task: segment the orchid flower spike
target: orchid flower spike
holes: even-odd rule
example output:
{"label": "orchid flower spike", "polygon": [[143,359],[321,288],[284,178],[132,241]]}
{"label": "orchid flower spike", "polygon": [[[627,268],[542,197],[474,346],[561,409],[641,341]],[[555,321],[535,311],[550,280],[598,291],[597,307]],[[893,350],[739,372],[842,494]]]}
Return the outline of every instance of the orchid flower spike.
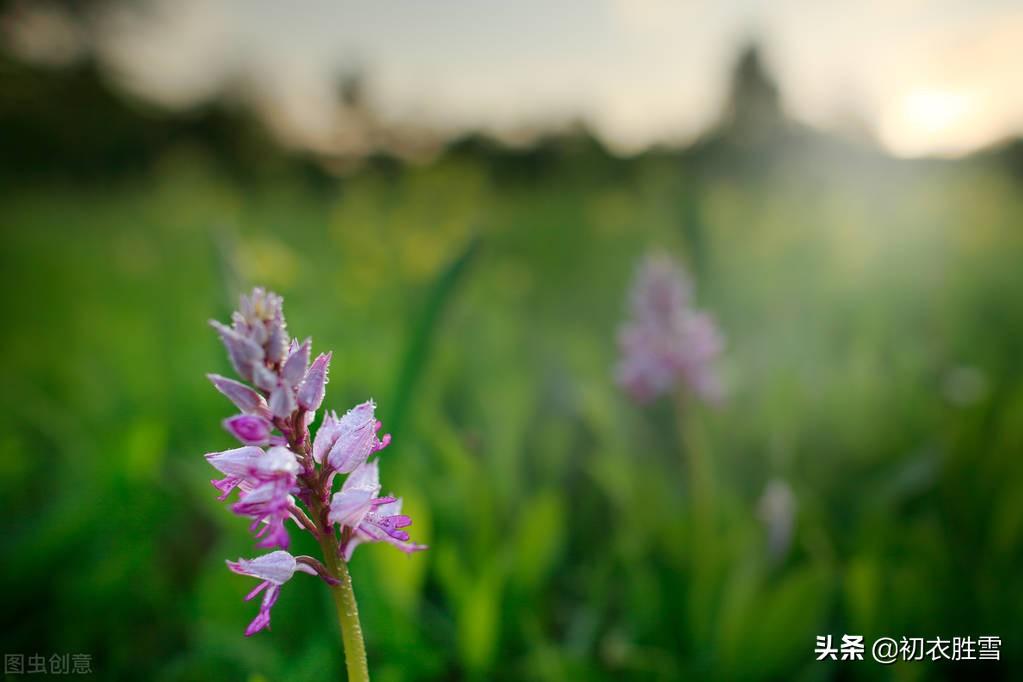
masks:
{"label": "orchid flower spike", "polygon": [[[344,619],[354,619],[358,637],[344,639],[350,679],[365,678],[365,654],[349,650],[349,646],[363,646],[346,565],[359,543],[384,541],[408,553],[427,548],[411,541],[406,529],[412,520],[401,512],[401,499],[390,496],[380,497],[378,461],[369,459],[390,443],[390,435],[378,436],[381,429],[373,400],[362,402],[339,417],[335,411],[326,412],[314,437],[309,430],[324,399],[332,353],[322,353],[312,359],[312,340],[289,339],[281,296],[257,287],[243,298],[229,325],[211,320],[227,351],[228,359],[242,382],[215,374],[207,375],[214,386],[240,412],[223,420],[224,429],[242,446],[206,454],[207,461],[223,477],[211,481],[224,501],[237,489],[238,497],[229,507],[234,513],[248,518],[259,547],[278,548],[267,555],[227,563],[232,571],[262,580],[246,599],[264,594],[258,614],[245,631],[248,636],[270,626],[270,609],[279,597],[281,588],[297,570],[318,576],[333,589],[343,591],[352,608],[339,615],[344,630],[354,627]],[[290,545],[289,526],[313,534],[327,553],[322,562],[312,557],[296,557],[285,551]],[[337,493],[332,490],[338,476],[346,478]]]}
{"label": "orchid flower spike", "polygon": [[693,306],[693,286],[686,273],[665,254],[657,253],[650,256],[641,264],[632,287],[629,303],[629,319],[620,327],[619,338],[621,358],[616,370],[616,381],[637,402],[646,403],[659,396],[683,387],[704,401],[714,403],[723,399],[723,389],[716,364],[724,346],[724,341],[713,318]]}

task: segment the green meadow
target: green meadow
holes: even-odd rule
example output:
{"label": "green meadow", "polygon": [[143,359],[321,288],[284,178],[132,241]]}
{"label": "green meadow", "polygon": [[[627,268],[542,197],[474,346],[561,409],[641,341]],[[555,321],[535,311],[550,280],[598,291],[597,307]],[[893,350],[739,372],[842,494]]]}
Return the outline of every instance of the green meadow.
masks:
{"label": "green meadow", "polygon": [[[241,636],[257,605],[242,601],[253,583],[226,570],[224,560],[257,555],[245,523],[217,501],[203,453],[234,447],[219,422],[233,411],[203,375],[231,371],[208,318],[227,319],[238,294],[257,284],[284,294],[290,331],[335,352],[325,406],[341,411],[372,396],[393,443],[380,456],[385,490],[404,496],[413,537],[431,548],[410,558],[381,545],[360,547],[351,565],[375,680],[851,680],[1014,679],[1023,674],[1023,203],[1020,175],[999,155],[956,161],[896,161],[855,146],[809,137],[788,144],[610,157],[584,137],[566,137],[532,150],[511,151],[466,144],[421,163],[379,162],[315,181],[288,164],[249,177],[230,173],[206,150],[177,146],[139,173],[51,179],[5,173],[0,198],[3,333],[0,357],[0,491],[9,510],[0,546],[5,588],[4,653],[89,653],[97,680],[335,680],[344,666],[328,591],[303,575],[284,588],[269,632]],[[729,394],[721,406],[635,405],[613,384],[617,336],[635,264],[651,249],[668,250],[694,274],[698,305],[714,314],[728,342],[720,368]],[[817,663],[815,637],[847,633],[876,637],[1001,636],[1001,662]],[[780,553],[770,553],[759,498],[772,478],[788,482],[795,502],[791,543]],[[710,462],[707,518],[695,523],[687,462],[694,447]],[[298,553],[316,553],[312,539],[294,534]]]}

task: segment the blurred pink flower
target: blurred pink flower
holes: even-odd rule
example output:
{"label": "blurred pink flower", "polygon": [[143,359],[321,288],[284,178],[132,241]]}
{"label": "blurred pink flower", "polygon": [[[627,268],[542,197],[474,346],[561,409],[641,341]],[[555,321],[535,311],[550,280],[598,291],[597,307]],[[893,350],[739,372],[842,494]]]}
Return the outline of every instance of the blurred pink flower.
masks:
{"label": "blurred pink flower", "polygon": [[724,342],[715,322],[708,314],[693,308],[693,287],[685,272],[664,253],[656,253],[647,257],[639,268],[631,290],[629,302],[629,317],[619,330],[619,343],[622,356],[616,370],[616,380],[635,400],[646,403],[683,385],[701,399],[710,402],[719,402],[723,397],[723,389],[715,362],[723,350]]}

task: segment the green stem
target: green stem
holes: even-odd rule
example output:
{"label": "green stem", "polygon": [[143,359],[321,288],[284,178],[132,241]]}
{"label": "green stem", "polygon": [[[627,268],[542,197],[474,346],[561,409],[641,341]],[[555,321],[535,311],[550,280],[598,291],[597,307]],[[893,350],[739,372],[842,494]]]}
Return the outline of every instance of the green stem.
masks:
{"label": "green stem", "polygon": [[688,413],[698,407],[693,401],[687,401],[683,391],[679,391],[675,399],[676,415],[676,425],[688,474],[694,526],[699,533],[707,532],[712,521],[713,513],[711,507],[714,495],[714,479],[707,454],[705,440],[700,429],[699,415],[693,416]]}
{"label": "green stem", "polygon": [[[356,600],[351,579],[346,563],[339,556],[337,537],[331,528],[328,532],[321,533],[319,540],[327,570],[338,580],[338,584],[330,586],[331,594],[335,605],[340,627],[347,672],[348,682],[369,682],[368,664]],[[324,517],[323,510],[317,509],[316,517],[320,518]]]}
{"label": "green stem", "polygon": [[711,642],[713,628],[712,621],[715,608],[716,549],[714,499],[714,478],[699,413],[693,413],[699,406],[681,391],[676,396],[676,424],[683,457],[687,470],[691,504],[690,542],[692,547],[689,555],[691,574],[689,613],[693,639],[702,645]]}
{"label": "green stem", "polygon": [[340,624],[349,682],[369,682],[368,664],[355,596],[350,575],[344,561],[337,561],[339,585],[331,586],[331,590]]}

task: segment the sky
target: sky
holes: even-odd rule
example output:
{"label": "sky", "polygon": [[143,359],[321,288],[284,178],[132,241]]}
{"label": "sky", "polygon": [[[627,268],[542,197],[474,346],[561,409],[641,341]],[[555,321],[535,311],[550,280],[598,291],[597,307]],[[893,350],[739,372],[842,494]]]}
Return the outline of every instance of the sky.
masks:
{"label": "sky", "polygon": [[[727,91],[729,74],[740,48],[755,39],[779,85],[785,108],[796,119],[825,129],[866,128],[894,155],[960,155],[1023,131],[1023,2],[1003,0],[762,0],[515,0],[379,0],[371,3],[340,0],[155,0],[147,10],[121,10],[102,17],[94,47],[122,85],[135,93],[171,107],[186,107],[218,93],[229,83],[259,105],[277,129],[297,144],[329,150],[344,138],[335,96],[341,74],[362,73],[372,109],[387,123],[448,132],[470,129],[507,133],[583,120],[616,151],[632,152],[654,143],[685,143],[713,124]],[[31,49],[27,21],[19,39]]]}

